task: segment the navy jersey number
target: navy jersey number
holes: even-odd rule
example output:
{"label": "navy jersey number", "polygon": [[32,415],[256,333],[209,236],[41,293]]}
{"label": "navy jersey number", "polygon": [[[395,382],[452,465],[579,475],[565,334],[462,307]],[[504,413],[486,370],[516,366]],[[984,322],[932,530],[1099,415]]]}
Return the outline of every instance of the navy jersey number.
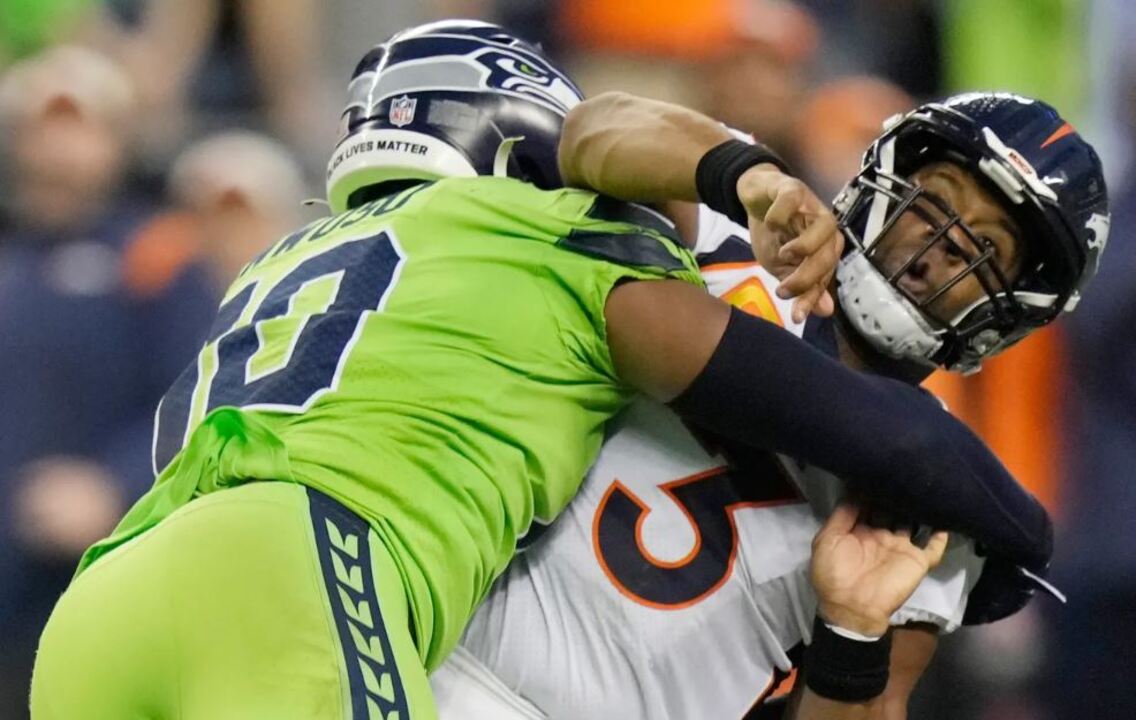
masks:
{"label": "navy jersey number", "polygon": [[[163,398],[158,409],[153,452],[154,470],[159,473],[181,449],[192,427],[211,410],[225,405],[300,413],[325,392],[334,388],[344,363],[369,311],[380,311],[397,279],[404,255],[389,231],[378,235],[346,241],[303,261],[264,293],[258,293],[259,281],[251,284],[221,306],[205,347],[216,344],[215,371],[203,379],[200,375],[204,353],[187,368]],[[247,322],[241,324],[256,296],[261,298]]]}
{"label": "navy jersey number", "polygon": [[650,509],[629,489],[617,480],[607,490],[595,514],[593,524],[593,543],[596,556],[607,577],[623,595],[642,605],[665,610],[675,610],[691,606],[709,597],[730,578],[738,549],[738,536],[733,512],[742,507],[764,507],[801,501],[800,497],[775,456],[763,455],[757,462],[747,463],[745,475],[725,466],[659,486],[683,511],[694,529],[695,545],[685,558],[670,562],[657,559],[643,545],[640,526]]}

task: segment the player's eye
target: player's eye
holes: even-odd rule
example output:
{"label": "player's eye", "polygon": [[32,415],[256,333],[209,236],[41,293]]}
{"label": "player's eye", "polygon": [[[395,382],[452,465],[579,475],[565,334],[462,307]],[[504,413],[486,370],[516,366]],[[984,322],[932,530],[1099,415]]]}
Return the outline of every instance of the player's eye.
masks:
{"label": "player's eye", "polygon": [[966,254],[958,244],[949,238],[944,237],[945,251],[948,256],[953,259],[965,258]]}
{"label": "player's eye", "polygon": [[984,250],[988,249],[992,254],[994,262],[1000,267],[1004,267],[1004,256],[1001,249],[1002,245],[995,241],[993,237],[986,235],[979,236],[978,240]]}

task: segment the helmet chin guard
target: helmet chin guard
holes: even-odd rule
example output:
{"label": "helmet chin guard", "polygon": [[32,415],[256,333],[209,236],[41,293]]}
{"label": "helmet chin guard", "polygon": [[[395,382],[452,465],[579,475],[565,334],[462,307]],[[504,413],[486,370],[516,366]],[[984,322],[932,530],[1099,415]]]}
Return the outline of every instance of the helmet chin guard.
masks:
{"label": "helmet chin guard", "polygon": [[872,346],[889,357],[912,360],[930,366],[936,365],[931,359],[942,347],[943,341],[920,312],[880,274],[860,250],[854,250],[841,259],[837,267],[838,293],[841,309],[850,323]]}

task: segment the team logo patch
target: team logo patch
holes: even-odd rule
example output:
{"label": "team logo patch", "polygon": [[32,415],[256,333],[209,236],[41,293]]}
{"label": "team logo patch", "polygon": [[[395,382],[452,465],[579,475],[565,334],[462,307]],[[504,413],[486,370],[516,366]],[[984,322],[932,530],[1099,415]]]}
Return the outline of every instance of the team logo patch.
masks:
{"label": "team logo patch", "polygon": [[579,102],[579,94],[567,79],[545,63],[518,53],[513,53],[500,47],[476,53],[473,58],[490,72],[483,82],[487,87],[522,95],[552,107],[562,114]]}
{"label": "team logo patch", "polygon": [[1087,245],[1089,249],[1095,251],[1097,255],[1096,258],[1099,267],[1100,254],[1104,249],[1108,239],[1110,228],[1110,214],[1093,213],[1087,222],[1085,227],[1093,233],[1093,238],[1087,241]]}
{"label": "team logo patch", "polygon": [[417,99],[412,99],[405,95],[403,97],[394,99],[391,103],[389,113],[389,119],[392,124],[397,127],[401,127],[406,125],[413,121],[416,107]]}
{"label": "team logo patch", "polygon": [[784,324],[776,306],[762,282],[757,277],[749,277],[726,292],[722,297],[728,303],[751,315],[764,319],[784,328]]}

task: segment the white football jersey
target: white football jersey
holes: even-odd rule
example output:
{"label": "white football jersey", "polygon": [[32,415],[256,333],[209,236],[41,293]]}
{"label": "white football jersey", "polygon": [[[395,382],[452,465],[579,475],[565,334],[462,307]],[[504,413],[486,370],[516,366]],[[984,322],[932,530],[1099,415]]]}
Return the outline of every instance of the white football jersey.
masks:
{"label": "white football jersey", "polygon": [[[833,476],[766,453],[738,460],[732,465],[693,434],[675,414],[658,402],[637,401],[610,426],[606,443],[582,487],[565,512],[515,559],[470,623],[461,645],[502,683],[551,718],[602,720],[738,720],[773,688],[777,671],[790,671],[789,649],[809,639],[817,601],[808,579],[812,538],[843,492]],[[804,325],[791,322],[790,303],[774,296],[777,281],[754,263],[746,243],[747,231],[704,207],[700,212],[698,254],[711,292],[800,336]],[[927,621],[950,632],[961,622],[966,596],[982,567],[968,542],[953,542],[942,565],[923,583],[893,622]],[[463,674],[455,670],[434,677],[442,720],[472,717],[468,708],[449,701]]]}

